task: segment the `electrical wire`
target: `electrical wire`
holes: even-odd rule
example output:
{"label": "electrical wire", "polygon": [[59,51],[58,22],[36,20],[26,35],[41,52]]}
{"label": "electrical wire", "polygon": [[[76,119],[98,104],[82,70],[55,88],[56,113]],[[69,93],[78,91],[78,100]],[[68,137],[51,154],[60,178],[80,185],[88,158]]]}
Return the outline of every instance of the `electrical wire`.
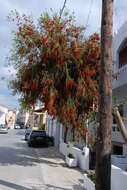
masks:
{"label": "electrical wire", "polygon": [[61,10],[60,11],[60,19],[61,17],[63,12],[66,6],[67,0],[64,0],[63,6]]}
{"label": "electrical wire", "polygon": [[86,21],[86,26],[87,28],[88,24],[92,10],[93,2],[95,0],[91,0],[89,10],[88,15]]}

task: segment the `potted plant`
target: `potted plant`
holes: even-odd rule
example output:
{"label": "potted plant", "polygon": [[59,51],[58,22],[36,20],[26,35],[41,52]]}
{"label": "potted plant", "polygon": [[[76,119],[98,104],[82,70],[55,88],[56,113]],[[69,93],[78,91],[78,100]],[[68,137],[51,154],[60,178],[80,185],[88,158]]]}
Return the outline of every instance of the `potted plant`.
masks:
{"label": "potted plant", "polygon": [[66,155],[66,162],[69,167],[76,167],[77,165],[77,159],[72,153],[68,153],[70,154]]}

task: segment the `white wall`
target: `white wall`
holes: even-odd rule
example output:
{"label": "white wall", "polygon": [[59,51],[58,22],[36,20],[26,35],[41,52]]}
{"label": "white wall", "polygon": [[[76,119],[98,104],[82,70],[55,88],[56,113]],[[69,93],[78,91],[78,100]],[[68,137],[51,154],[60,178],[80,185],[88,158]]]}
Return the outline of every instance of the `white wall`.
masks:
{"label": "white wall", "polygon": [[5,124],[5,118],[6,114],[2,112],[0,112],[0,124]]}
{"label": "white wall", "polygon": [[[70,153],[72,153],[75,157],[76,159],[77,157],[78,165],[83,171],[87,171],[89,168],[89,149],[86,147],[84,147],[83,151],[73,146],[71,143],[67,144],[63,142],[61,142],[60,145],[59,151],[64,155],[66,156],[67,155]],[[83,154],[84,152],[84,156]]]}
{"label": "white wall", "polygon": [[127,188],[127,172],[126,172],[119,168],[113,165],[112,164],[111,179],[111,190],[126,190]]}
{"label": "white wall", "polygon": [[8,114],[8,109],[6,107],[2,106],[0,106],[0,124],[5,124],[5,119],[7,112]]}
{"label": "white wall", "polygon": [[[126,190],[127,188],[127,172],[125,172],[119,168],[114,166],[115,165],[112,165],[111,174],[111,190]],[[86,174],[84,176],[84,188],[88,190],[95,190],[95,187],[92,181],[88,178]]]}

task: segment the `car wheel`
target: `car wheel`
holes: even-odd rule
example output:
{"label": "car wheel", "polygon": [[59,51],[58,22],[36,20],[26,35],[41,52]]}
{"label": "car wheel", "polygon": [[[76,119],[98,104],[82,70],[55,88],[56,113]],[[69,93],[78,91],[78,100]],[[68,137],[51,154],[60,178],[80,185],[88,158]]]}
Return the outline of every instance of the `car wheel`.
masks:
{"label": "car wheel", "polygon": [[32,147],[31,143],[28,143],[28,146],[31,147]]}
{"label": "car wheel", "polygon": [[52,142],[50,140],[48,143],[48,146],[53,146]]}

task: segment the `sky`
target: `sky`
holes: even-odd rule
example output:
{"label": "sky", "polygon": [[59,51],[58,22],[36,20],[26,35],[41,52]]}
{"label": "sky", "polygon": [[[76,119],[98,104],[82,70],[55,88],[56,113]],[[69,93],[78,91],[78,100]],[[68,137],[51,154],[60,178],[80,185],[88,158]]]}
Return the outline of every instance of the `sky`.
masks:
{"label": "sky", "polygon": [[[32,15],[35,21],[36,21],[43,12],[46,11],[50,12],[50,8],[51,8],[55,11],[59,11],[61,7],[62,8],[64,0],[4,0],[0,0],[0,105],[2,105],[6,106],[10,108],[15,108],[19,107],[19,105],[18,101],[19,95],[13,96],[11,91],[8,87],[8,81],[14,76],[16,72],[12,66],[11,67],[7,67],[7,58],[9,55],[9,50],[11,49],[13,36],[12,31],[15,29],[14,24],[8,22],[7,17],[11,11],[16,9],[20,14]],[[74,11],[76,18],[76,23],[80,25],[86,26],[87,24],[87,28],[86,33],[90,34],[94,32],[98,32],[100,31],[101,21],[101,0],[67,0],[66,8],[69,9],[70,13]],[[127,1],[125,0],[115,0],[114,3],[114,24],[113,29],[115,33],[121,25],[127,20]]]}

